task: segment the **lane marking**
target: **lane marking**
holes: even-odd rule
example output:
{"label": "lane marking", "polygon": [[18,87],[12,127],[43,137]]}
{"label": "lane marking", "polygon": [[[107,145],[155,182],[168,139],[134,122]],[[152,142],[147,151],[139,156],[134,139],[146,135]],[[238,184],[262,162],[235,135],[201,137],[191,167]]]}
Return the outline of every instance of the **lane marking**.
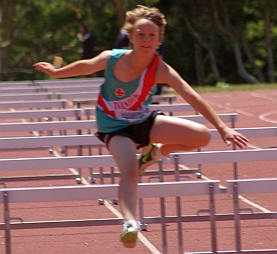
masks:
{"label": "lane marking", "polygon": [[275,98],[267,95],[262,94],[255,92],[250,93],[251,96],[264,99],[272,101],[277,101]]}
{"label": "lane marking", "polygon": [[272,120],[274,119],[267,118],[267,116],[275,114],[277,114],[277,110],[273,110],[275,111],[272,111],[259,115],[259,119],[265,121],[272,123],[277,124],[277,120]]}
{"label": "lane marking", "polygon": [[239,113],[245,115],[249,117],[253,117],[255,116],[251,113],[238,109],[239,110],[235,110]]}

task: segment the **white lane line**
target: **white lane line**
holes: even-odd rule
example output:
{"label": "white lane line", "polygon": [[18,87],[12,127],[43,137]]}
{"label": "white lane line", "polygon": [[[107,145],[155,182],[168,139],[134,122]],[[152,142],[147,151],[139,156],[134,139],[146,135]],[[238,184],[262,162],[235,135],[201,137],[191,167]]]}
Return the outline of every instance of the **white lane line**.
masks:
{"label": "white lane line", "polygon": [[267,116],[275,114],[277,114],[277,110],[273,110],[275,111],[272,111],[259,115],[259,119],[265,121],[272,123],[277,124],[277,121],[269,118],[267,118]]}
{"label": "white lane line", "polygon": [[234,109],[234,108],[227,105],[226,106],[221,104],[219,104],[209,100],[207,100],[209,104],[213,106],[213,107],[215,106],[219,108],[223,109],[227,111],[233,111],[231,112],[236,111],[238,113],[251,117],[255,116],[251,113],[247,112],[243,110],[238,109]]}
{"label": "white lane line", "polygon": [[277,101],[277,99],[273,97],[266,95],[255,92],[253,92],[249,94],[254,97],[266,99],[268,102],[268,100],[273,101]]}
{"label": "white lane line", "polygon": [[[259,119],[261,120],[275,124],[277,124],[277,121],[266,117],[273,114],[277,114],[277,111],[275,110],[273,111],[267,112],[263,114],[259,115]],[[271,101],[276,102],[277,100],[275,97],[273,97],[266,95],[261,94],[254,92],[252,92],[251,95],[252,96],[254,97],[266,99],[267,101]]]}
{"label": "white lane line", "polygon": [[238,114],[239,113],[245,115],[249,117],[253,117],[254,115],[252,113],[246,112],[242,110],[238,110],[240,109],[236,110]]}
{"label": "white lane line", "polygon": [[[267,209],[247,199],[241,195],[239,195],[239,199],[244,202],[250,205],[251,206],[256,208],[260,210],[261,211],[262,211],[267,213],[272,212]],[[212,179],[209,178],[203,175],[202,174],[201,178],[207,181],[211,181]],[[189,168],[183,165],[180,165],[178,166],[184,169],[189,169]],[[226,187],[220,184],[219,186],[222,188],[224,188]]]}

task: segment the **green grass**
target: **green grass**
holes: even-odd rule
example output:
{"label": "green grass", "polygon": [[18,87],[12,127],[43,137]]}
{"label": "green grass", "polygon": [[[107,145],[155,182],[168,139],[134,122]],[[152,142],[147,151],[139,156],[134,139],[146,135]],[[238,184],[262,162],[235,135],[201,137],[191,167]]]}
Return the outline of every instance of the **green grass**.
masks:
{"label": "green grass", "polygon": [[199,93],[221,92],[243,91],[260,90],[268,90],[277,89],[277,83],[272,84],[229,84],[228,86],[224,86],[224,84],[221,86],[200,86],[202,87],[197,86],[193,86],[193,89]]}

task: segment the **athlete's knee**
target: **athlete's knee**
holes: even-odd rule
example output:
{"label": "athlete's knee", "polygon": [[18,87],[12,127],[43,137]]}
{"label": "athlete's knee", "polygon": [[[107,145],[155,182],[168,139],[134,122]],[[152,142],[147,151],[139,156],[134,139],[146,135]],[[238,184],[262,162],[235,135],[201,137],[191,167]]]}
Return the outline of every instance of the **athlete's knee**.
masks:
{"label": "athlete's knee", "polygon": [[125,165],[124,168],[121,168],[121,177],[125,177],[132,181],[136,181],[136,183],[139,177],[138,167],[138,163],[137,161],[135,162],[128,163],[128,165]]}
{"label": "athlete's knee", "polygon": [[200,142],[199,146],[202,147],[207,146],[209,144],[211,137],[211,135],[209,129],[207,127],[203,126],[201,131],[199,142],[200,140]]}

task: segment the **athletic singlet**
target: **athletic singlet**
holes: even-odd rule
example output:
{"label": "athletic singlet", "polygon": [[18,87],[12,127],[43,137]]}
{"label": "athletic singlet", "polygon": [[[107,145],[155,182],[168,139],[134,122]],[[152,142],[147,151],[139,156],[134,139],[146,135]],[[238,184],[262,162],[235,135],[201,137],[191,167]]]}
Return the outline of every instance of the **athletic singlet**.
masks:
{"label": "athletic singlet", "polygon": [[114,49],[105,69],[105,83],[101,86],[96,107],[96,115],[98,131],[104,133],[109,133],[123,128],[135,123],[140,123],[146,120],[148,116],[150,116],[151,112],[148,106],[151,102],[152,96],[153,95],[154,79],[157,66],[159,59],[157,55],[155,54],[151,65],[135,80],[128,82],[121,82],[114,77],[114,67],[119,58],[125,54],[128,50],[124,49]]}

